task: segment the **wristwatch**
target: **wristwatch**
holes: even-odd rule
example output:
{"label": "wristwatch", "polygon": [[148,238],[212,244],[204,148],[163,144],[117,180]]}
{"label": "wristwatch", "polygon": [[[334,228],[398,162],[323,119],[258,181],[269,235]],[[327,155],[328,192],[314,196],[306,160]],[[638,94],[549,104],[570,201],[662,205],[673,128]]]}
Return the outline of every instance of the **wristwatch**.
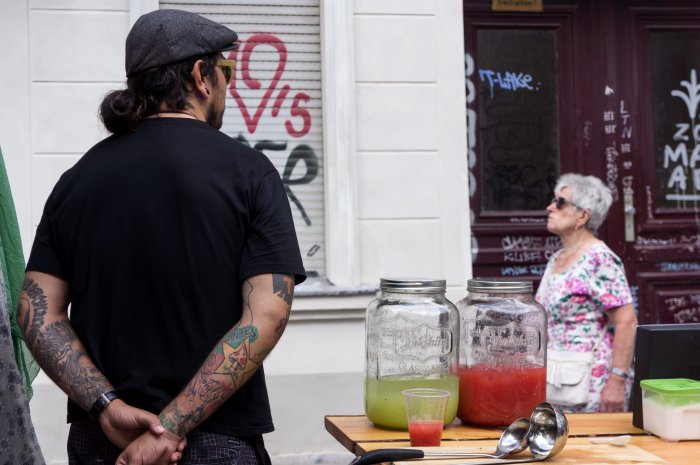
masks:
{"label": "wristwatch", "polygon": [[610,368],[609,373],[616,375],[626,380],[629,378],[629,373],[626,371],[619,368],[614,367]]}
{"label": "wristwatch", "polygon": [[90,410],[89,415],[94,421],[97,421],[100,414],[112,401],[119,398],[118,394],[114,391],[110,391],[97,397]]}

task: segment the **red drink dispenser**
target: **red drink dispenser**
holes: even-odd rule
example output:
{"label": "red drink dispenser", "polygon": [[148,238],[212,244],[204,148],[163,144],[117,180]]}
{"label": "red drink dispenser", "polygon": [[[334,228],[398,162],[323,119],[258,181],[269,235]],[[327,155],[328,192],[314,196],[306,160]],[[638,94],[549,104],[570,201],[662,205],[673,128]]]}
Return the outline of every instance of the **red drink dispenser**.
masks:
{"label": "red drink dispenser", "polygon": [[457,415],[463,422],[483,426],[507,426],[515,420],[522,417],[528,418],[538,403],[545,401],[546,391],[546,347],[547,321],[546,310],[532,298],[532,282],[526,281],[473,279],[468,281],[468,296],[457,304],[460,313],[461,339],[459,354],[459,402]]}

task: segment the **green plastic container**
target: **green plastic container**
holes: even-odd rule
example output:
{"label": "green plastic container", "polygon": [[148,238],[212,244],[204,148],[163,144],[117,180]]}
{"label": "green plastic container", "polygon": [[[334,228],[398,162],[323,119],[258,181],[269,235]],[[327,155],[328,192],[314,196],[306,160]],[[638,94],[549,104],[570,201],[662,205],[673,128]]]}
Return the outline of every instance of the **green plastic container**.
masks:
{"label": "green plastic container", "polygon": [[700,381],[684,378],[675,378],[671,379],[657,379],[641,380],[640,385],[643,393],[642,402],[644,429],[666,440],[672,441],[685,440],[695,440],[700,439]]}
{"label": "green plastic container", "polygon": [[643,380],[640,382],[641,388],[645,390],[645,395],[655,398],[656,401],[673,406],[680,406],[690,404],[700,403],[700,381],[684,378],[674,378],[672,379],[655,379]]}

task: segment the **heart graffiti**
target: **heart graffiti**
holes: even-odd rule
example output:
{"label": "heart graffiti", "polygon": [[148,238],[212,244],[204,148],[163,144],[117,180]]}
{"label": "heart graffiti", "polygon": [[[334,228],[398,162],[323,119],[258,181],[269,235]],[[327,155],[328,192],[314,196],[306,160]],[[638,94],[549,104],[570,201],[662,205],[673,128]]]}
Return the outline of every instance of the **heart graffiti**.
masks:
{"label": "heart graffiti", "polygon": [[[248,39],[240,52],[242,57],[238,60],[238,49],[230,52],[228,59],[236,60],[239,65],[241,74],[241,81],[248,89],[257,90],[262,88],[261,80],[254,78],[250,72],[251,56],[256,48],[260,46],[271,46],[277,51],[277,65],[272,78],[253,114],[246,104],[237,87],[239,80],[237,76],[233,79],[229,90],[241,112],[247,129],[250,134],[254,134],[265,111],[275,92],[286,67],[288,55],[287,49],[283,41],[271,34],[254,34]],[[285,121],[285,129],[290,136],[298,138],[307,134],[311,127],[311,115],[307,109],[300,106],[302,102],[306,103],[310,100],[310,96],[302,92],[298,92],[293,96],[290,112],[291,116],[302,118],[302,129],[296,129],[290,119]],[[279,90],[272,107],[272,117],[278,116],[280,109],[290,90],[290,86],[286,84]]]}

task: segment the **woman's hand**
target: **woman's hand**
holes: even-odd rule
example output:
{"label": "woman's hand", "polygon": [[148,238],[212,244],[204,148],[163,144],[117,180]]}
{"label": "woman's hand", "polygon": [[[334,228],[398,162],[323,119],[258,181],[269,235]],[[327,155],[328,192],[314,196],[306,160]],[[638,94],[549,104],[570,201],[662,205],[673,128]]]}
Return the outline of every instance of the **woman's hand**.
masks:
{"label": "woman's hand", "polygon": [[[632,305],[628,304],[623,306],[608,310],[609,321],[615,328],[615,334],[613,340],[611,366],[627,372],[631,365],[634,352],[637,319]],[[619,376],[610,373],[601,394],[600,412],[622,412],[625,408],[625,401],[627,380]]]}
{"label": "woman's hand", "polygon": [[601,394],[601,399],[600,412],[605,413],[616,412],[620,412],[624,411],[625,398],[626,392],[626,380],[618,376],[609,373],[605,386]]}

